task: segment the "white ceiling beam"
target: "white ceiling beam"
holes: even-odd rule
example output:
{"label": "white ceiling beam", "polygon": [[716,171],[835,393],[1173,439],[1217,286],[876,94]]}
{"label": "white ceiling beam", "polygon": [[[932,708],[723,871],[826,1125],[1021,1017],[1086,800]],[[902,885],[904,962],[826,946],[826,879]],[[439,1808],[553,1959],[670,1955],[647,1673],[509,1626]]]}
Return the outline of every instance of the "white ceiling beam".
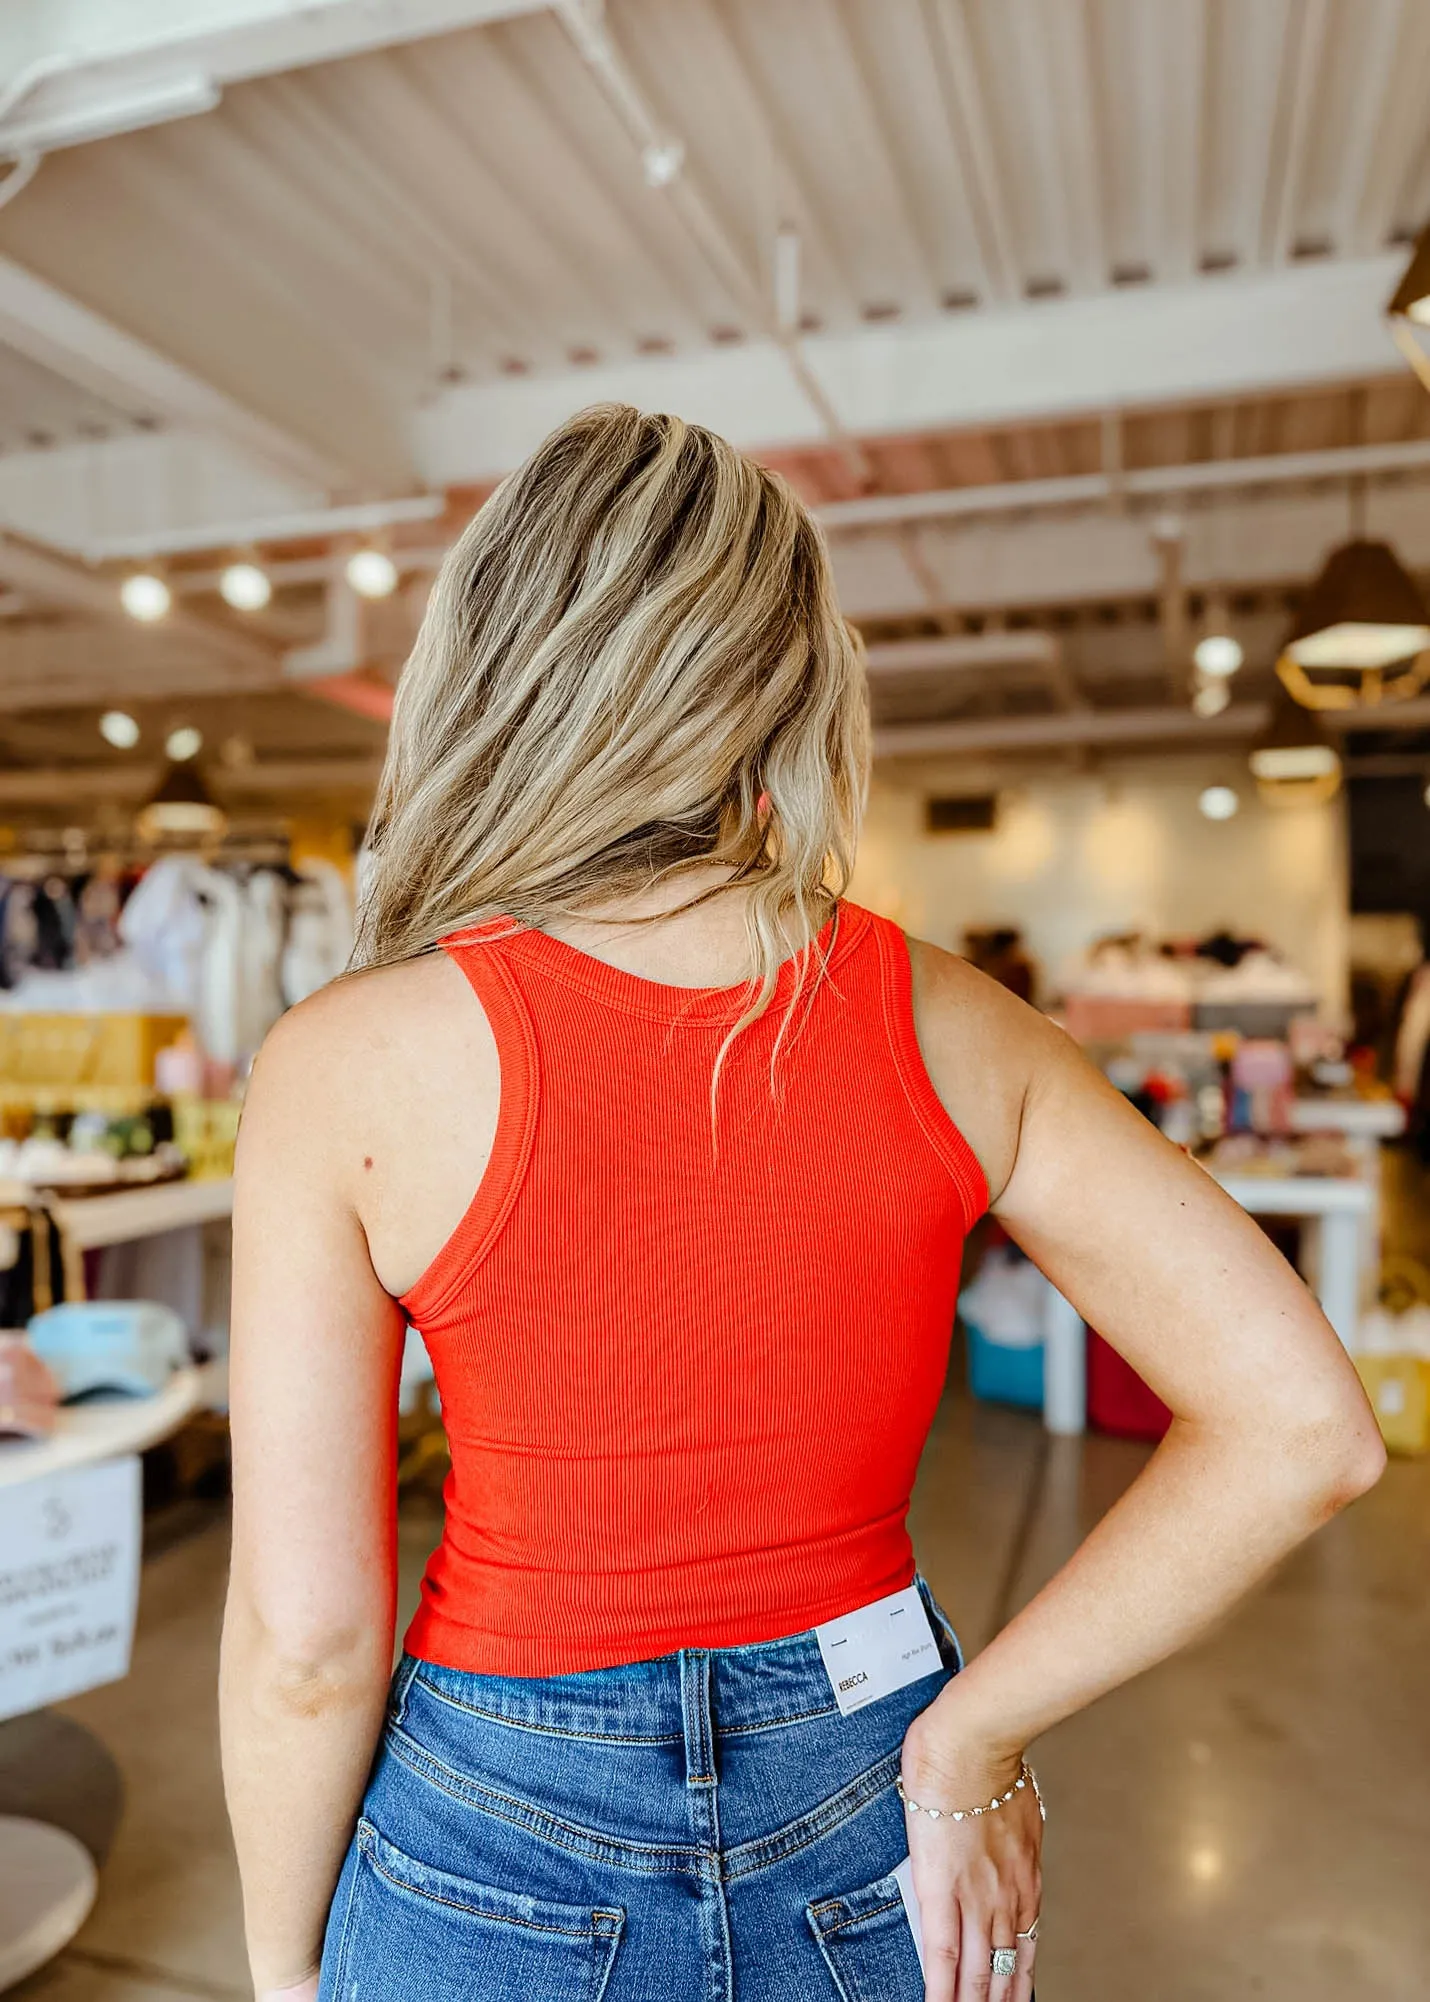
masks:
{"label": "white ceiling beam", "polygon": [[[61,608],[134,630],[120,602],[116,579],[72,563],[48,550],[0,534],[0,584],[19,591],[37,603]],[[176,605],[153,633],[151,644],[161,651],[182,643],[193,647],[200,672],[205,658],[244,672],[259,682],[277,682],[280,672],[278,652],[257,637],[205,619],[198,614]],[[6,636],[0,643],[0,663],[5,651],[19,636]]]}
{"label": "white ceiling beam", "polygon": [[[1145,514],[1094,507],[1012,517],[995,515],[924,525],[921,538],[941,583],[945,605],[985,611],[1156,598],[1162,581]],[[1350,528],[1345,488],[1339,483],[1312,492],[1273,488],[1199,500],[1181,510],[1185,529],[1184,584],[1190,590],[1278,589],[1303,584]],[[896,538],[881,529],[833,538],[834,571],[842,606],[853,619],[926,616],[928,604],[909,578]],[[1371,489],[1368,495],[1369,533],[1390,541],[1410,567],[1430,573],[1430,513],[1424,479]]]}
{"label": "white ceiling beam", "polygon": [[539,10],[546,0],[301,0],[185,0],[182,6],[162,0],[9,0],[0,13],[0,157],[21,157],[211,109],[226,84],[324,62]]}
{"label": "white ceiling beam", "polygon": [[1384,230],[1380,217],[1366,230],[1367,196],[1378,146],[1383,142],[1386,108],[1392,98],[1397,57],[1406,9],[1405,0],[1361,0],[1357,38],[1359,77],[1345,133],[1334,209],[1333,246],[1338,255],[1357,255],[1375,246]]}
{"label": "white ceiling beam", "polygon": [[[862,438],[1259,393],[1383,374],[1396,365],[1382,310],[1404,260],[1394,254],[1354,261],[1299,264],[1272,274],[1206,277],[1184,286],[1155,286],[954,316],[913,326],[811,336],[801,348],[844,428]],[[680,411],[750,448],[818,443],[828,432],[805,395],[791,383],[788,359],[770,338],[727,349],[450,388],[414,417],[415,450],[424,477],[433,485],[498,477],[520,462],[550,429],[585,404],[609,399]]]}
{"label": "white ceiling beam", "polygon": [[[163,775],[162,765],[115,762],[30,768],[0,771],[0,807],[55,806],[103,801],[137,802],[152,794]],[[221,800],[243,795],[371,791],[380,775],[380,760],[356,756],[312,759],[270,759],[237,769],[205,762],[204,780]]]}
{"label": "white ceiling beam", "polygon": [[1034,716],[985,717],[964,721],[888,724],[873,731],[873,752],[876,757],[921,756],[1186,740],[1200,741],[1248,738],[1266,727],[1269,720],[1268,704],[1234,704],[1214,719],[1199,718],[1191,709],[1161,708],[1060,712]]}
{"label": "white ceiling beam", "polygon": [[918,521],[1085,506],[1129,496],[1158,497],[1200,492],[1430,471],[1430,440],[1407,440],[1372,446],[1339,448],[1135,469],[1116,475],[1082,475],[889,495],[875,495],[825,504],[816,510],[825,528],[836,533]]}
{"label": "white ceiling beam", "polygon": [[1293,250],[1309,146],[1313,135],[1317,85],[1326,45],[1330,0],[1301,0],[1287,17],[1287,33],[1293,45],[1280,82],[1283,101],[1273,128],[1271,167],[1265,186],[1260,245],[1262,260],[1269,265],[1283,265]]}
{"label": "white ceiling beam", "polygon": [[311,444],[250,410],[178,364],[8,258],[0,257],[0,341],[74,384],[134,415],[180,424],[223,440],[248,456],[306,487],[328,488],[352,482],[353,472]]}
{"label": "white ceiling beam", "polygon": [[[880,758],[1016,752],[1159,742],[1248,741],[1270,725],[1270,705],[1263,702],[1234,703],[1215,718],[1200,718],[1189,708],[1133,708],[884,725],[873,732],[873,754]],[[1343,736],[1366,730],[1420,729],[1430,723],[1430,698],[1382,705],[1373,712],[1362,710],[1326,712],[1322,720]]]}
{"label": "white ceiling beam", "polygon": [[867,669],[873,679],[896,674],[941,674],[950,671],[1005,668],[1016,664],[1047,668],[1058,652],[1058,642],[1052,634],[1033,628],[972,635],[947,635],[929,639],[874,644],[867,649]]}
{"label": "white ceiling beam", "polygon": [[1149,176],[1148,233],[1151,266],[1165,282],[1185,282],[1195,276],[1201,245],[1201,188],[1208,22],[1205,0],[1162,0],[1161,6],[1140,16],[1144,31],[1149,30],[1156,77],[1147,136],[1155,171]]}
{"label": "white ceiling beam", "polygon": [[951,139],[957,153],[988,298],[999,303],[1015,300],[1021,290],[1014,238],[993,143],[984,108],[988,95],[977,61],[960,0],[921,0],[923,20]]}

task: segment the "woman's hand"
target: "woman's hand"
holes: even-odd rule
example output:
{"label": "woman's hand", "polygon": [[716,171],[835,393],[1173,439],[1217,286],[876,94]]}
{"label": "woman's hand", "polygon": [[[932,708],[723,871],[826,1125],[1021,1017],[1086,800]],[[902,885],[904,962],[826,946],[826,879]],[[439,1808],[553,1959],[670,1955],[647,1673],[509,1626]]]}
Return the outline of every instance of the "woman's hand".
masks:
{"label": "woman's hand", "polygon": [[[926,2002],[1032,2002],[1035,1944],[1017,1936],[1031,1930],[1039,1914],[1042,1818],[1035,1790],[1028,1785],[995,1811],[957,1821],[907,1810],[905,1820],[924,1945]],[[936,1704],[914,1721],[904,1740],[901,1777],[910,1799],[942,1809],[964,1809],[999,1798],[1016,1784],[1021,1769],[1021,1756],[993,1751],[952,1738]],[[1018,1970],[1011,1976],[992,1975],[992,1952],[999,1947],[1016,1949]]]}
{"label": "woman's hand", "polygon": [[256,2002],[317,2002],[319,1975],[315,1973],[296,1984],[275,1988],[267,1988],[257,1993]]}

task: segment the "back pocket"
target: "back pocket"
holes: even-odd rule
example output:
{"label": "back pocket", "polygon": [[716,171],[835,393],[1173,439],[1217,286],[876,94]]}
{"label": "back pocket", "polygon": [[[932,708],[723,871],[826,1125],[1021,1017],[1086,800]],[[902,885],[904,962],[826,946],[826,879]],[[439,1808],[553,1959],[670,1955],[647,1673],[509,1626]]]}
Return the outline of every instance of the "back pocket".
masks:
{"label": "back pocket", "polygon": [[358,1825],[356,1869],[339,1942],[331,1992],[335,2002],[488,2002],[488,1998],[522,1997],[525,2002],[601,2002],[624,1928],[624,1911],[560,1904],[474,1883],[423,1864],[401,1852],[365,1820]]}
{"label": "back pocket", "polygon": [[926,1985],[896,1877],[891,1873],[862,1889],[807,1906],[807,1918],[840,1997],[846,2002],[923,2002]]}

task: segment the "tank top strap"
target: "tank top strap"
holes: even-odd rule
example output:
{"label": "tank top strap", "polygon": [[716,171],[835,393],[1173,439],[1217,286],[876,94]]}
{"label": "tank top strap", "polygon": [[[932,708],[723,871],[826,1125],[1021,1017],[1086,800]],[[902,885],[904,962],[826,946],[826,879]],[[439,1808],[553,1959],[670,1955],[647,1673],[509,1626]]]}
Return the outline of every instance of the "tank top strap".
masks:
{"label": "tank top strap", "polygon": [[989,1207],[990,1194],[984,1170],[969,1143],[947,1111],[932,1082],[919,1043],[914,1010],[911,960],[907,936],[895,922],[875,914],[868,915],[877,945],[883,1015],[894,1067],[909,1106],[932,1148],[952,1175],[963,1205],[966,1229],[970,1229]]}
{"label": "tank top strap", "polygon": [[516,929],[507,918],[498,918],[441,938],[440,947],[462,971],[481,1006],[496,1045],[499,1071],[499,1099],[496,1129],[489,1161],[466,1212],[437,1256],[400,1302],[416,1326],[440,1314],[460,1285],[496,1241],[520,1191],[534,1144],[540,1091],[540,1067],[537,1040],[529,1011],[501,944]]}

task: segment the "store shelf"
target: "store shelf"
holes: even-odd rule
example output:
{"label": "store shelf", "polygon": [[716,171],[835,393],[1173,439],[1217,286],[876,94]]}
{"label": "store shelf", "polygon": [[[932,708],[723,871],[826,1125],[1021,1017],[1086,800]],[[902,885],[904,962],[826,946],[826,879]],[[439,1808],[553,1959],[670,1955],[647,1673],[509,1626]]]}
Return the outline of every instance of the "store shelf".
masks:
{"label": "store shelf", "polygon": [[90,1197],[53,1199],[49,1207],[73,1245],[82,1250],[117,1244],[187,1226],[228,1218],[232,1214],[233,1182],[229,1179],[177,1181]]}
{"label": "store shelf", "polygon": [[221,1406],[226,1397],[226,1365],[218,1363],[188,1367],[176,1372],[162,1391],[148,1398],[117,1397],[60,1408],[58,1429],[49,1439],[0,1441],[0,1489],[75,1467],[145,1450],[173,1434],[196,1410]]}

